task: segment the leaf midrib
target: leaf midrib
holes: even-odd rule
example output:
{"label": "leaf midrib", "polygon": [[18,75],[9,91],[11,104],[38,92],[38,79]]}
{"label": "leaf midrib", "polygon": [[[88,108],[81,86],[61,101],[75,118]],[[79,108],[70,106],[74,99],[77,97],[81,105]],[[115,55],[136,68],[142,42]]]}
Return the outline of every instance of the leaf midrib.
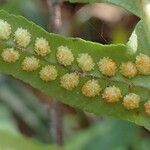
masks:
{"label": "leaf midrib", "polygon": [[[67,72],[74,72],[79,73],[77,74],[81,77],[86,77],[95,79],[102,80],[108,82],[122,83],[127,85],[128,86],[128,90],[131,91],[132,91],[132,88],[136,88],[136,87],[145,89],[146,90],[149,92],[150,92],[150,88],[149,88],[142,86],[134,84],[130,81],[129,80],[131,79],[128,79],[122,76],[122,79],[124,79],[120,81],[118,80],[112,78],[114,77],[101,76],[93,75],[92,73],[84,72],[80,71],[82,70],[71,69],[65,66],[58,63],[54,63],[49,61],[45,58],[38,55],[38,54],[27,51],[24,51],[25,53],[29,53],[29,54],[34,56],[41,60],[50,65],[54,65],[58,67],[62,67],[67,70],[69,71]],[[11,45],[12,47],[17,48],[18,51],[21,52],[23,51],[20,47],[19,49],[16,44]]]}

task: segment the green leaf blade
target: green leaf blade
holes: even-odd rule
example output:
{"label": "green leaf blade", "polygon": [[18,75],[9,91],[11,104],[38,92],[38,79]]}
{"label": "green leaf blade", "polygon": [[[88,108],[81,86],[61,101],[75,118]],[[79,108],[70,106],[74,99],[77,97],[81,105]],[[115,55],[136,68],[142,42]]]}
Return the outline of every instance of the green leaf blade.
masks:
{"label": "green leaf blade", "polygon": [[[43,29],[21,17],[10,15],[5,12],[1,11],[0,14],[0,18],[5,20],[12,25],[13,32],[19,27],[25,28],[31,33],[32,37],[32,41],[25,51],[20,52],[21,55],[19,60],[13,64],[9,64],[5,62],[0,57],[0,71],[4,73],[9,74],[23,81],[40,90],[49,96],[61,101],[71,106],[90,112],[94,113],[98,115],[107,115],[126,120],[142,125],[149,125],[149,118],[144,114],[143,105],[145,101],[147,101],[150,96],[150,85],[148,84],[150,80],[150,76],[138,76],[133,79],[128,80],[121,76],[119,72],[112,78],[103,77],[99,71],[97,64],[94,70],[89,73],[85,76],[80,77],[80,82],[77,88],[73,89],[72,91],[68,91],[64,89],[60,86],[60,77],[66,73],[71,72],[73,70],[80,71],[75,60],[71,67],[63,67],[57,63],[56,56],[56,51],[58,47],[62,45],[67,46],[71,49],[76,59],[79,53],[87,53],[91,55],[94,59],[95,63],[99,61],[99,59],[105,57],[109,57],[113,59],[117,63],[118,67],[121,63],[129,60],[134,61],[138,51],[134,51],[131,54],[130,51],[126,46],[121,44],[111,45],[103,45],[96,43],[85,41],[81,39],[67,38],[44,31]],[[115,104],[108,104],[103,100],[101,96],[90,98],[86,97],[82,94],[81,89],[86,80],[92,79],[94,78],[98,79],[100,84],[103,89],[109,85],[114,85],[119,87],[124,95],[130,92],[129,86],[134,83],[134,85],[131,90],[142,97],[142,101],[139,109],[130,111],[126,110],[123,106],[121,101]],[[49,42],[51,47],[52,53],[48,56],[44,58],[36,55],[33,50],[36,37],[42,37],[46,38]],[[59,74],[57,80],[46,83],[40,79],[39,74],[41,67],[47,64],[54,64],[58,70]],[[31,56],[33,55],[39,58],[41,66],[39,69],[33,72],[26,72],[21,69],[21,64],[23,60],[26,56]],[[13,34],[8,41],[0,41],[0,54],[3,49],[11,46],[15,46],[13,40]]]}

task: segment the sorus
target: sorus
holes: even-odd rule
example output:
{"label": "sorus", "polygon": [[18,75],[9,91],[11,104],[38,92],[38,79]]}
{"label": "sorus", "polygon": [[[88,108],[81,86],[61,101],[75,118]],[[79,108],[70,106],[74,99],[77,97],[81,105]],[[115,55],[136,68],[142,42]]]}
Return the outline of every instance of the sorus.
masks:
{"label": "sorus", "polygon": [[128,78],[131,78],[137,75],[137,70],[136,65],[132,62],[129,61],[129,62],[122,63],[120,67],[120,71],[122,75]]}
{"label": "sorus", "polygon": [[105,57],[101,59],[100,60],[98,63],[99,69],[102,73],[103,74],[110,77],[111,76],[115,75],[116,70],[117,66],[116,68],[116,63],[111,59],[107,57],[108,58]]}
{"label": "sorus", "polygon": [[83,86],[82,88],[82,92],[85,96],[90,97],[94,97],[98,95],[99,95],[99,94],[101,90],[100,86],[97,80],[92,79],[92,80],[87,81]]}
{"label": "sorus", "polygon": [[30,57],[25,57],[25,58],[22,63],[22,69],[26,71],[32,71],[36,70],[39,66],[39,61],[36,57],[32,56]]}
{"label": "sorus", "polygon": [[88,54],[86,53],[83,53],[79,54],[77,59],[78,65],[82,70],[86,72],[87,71],[92,71],[90,70],[94,69],[95,64],[92,57]]}
{"label": "sorus", "polygon": [[142,54],[140,53],[136,58],[136,66],[140,74],[146,75],[150,75],[150,57],[144,54]]}
{"label": "sorus", "polygon": [[46,65],[48,66],[43,67],[40,72],[39,75],[40,73],[40,78],[45,81],[47,82],[53,80],[55,80],[57,76],[57,71],[55,66],[51,65]]}
{"label": "sorus", "polygon": [[121,92],[119,88],[114,86],[108,86],[110,87],[106,87],[102,95],[102,99],[103,97],[105,101],[109,103],[111,103],[118,102],[122,97]]}
{"label": "sorus", "polygon": [[123,104],[126,109],[131,110],[129,109],[134,109],[139,107],[140,100],[140,96],[134,93],[130,93],[126,95],[123,99]]}
{"label": "sorus", "polygon": [[1,55],[4,61],[10,63],[14,63],[18,60],[20,55],[18,51],[17,51],[12,48],[6,48],[8,49],[4,49]]}
{"label": "sorus", "polygon": [[65,46],[62,46],[58,47],[56,55],[57,59],[59,63],[65,66],[67,66],[71,65],[74,60],[74,57],[70,49],[67,49],[69,48]]}
{"label": "sorus", "polygon": [[145,112],[149,117],[150,115],[150,100],[148,101],[144,104],[144,108]]}
{"label": "sorus", "polygon": [[11,33],[11,28],[10,24],[9,24],[5,21],[1,19],[0,20],[0,39],[5,40],[9,38]]}
{"label": "sorus", "polygon": [[35,51],[38,55],[45,56],[51,52],[50,47],[48,42],[45,38],[41,37],[39,38],[37,38],[35,42]]}
{"label": "sorus", "polygon": [[65,74],[64,76],[62,76],[60,80],[61,86],[68,90],[72,90],[73,88],[77,87],[77,86],[79,82],[79,75],[78,77],[77,73],[69,73]]}
{"label": "sorus", "polygon": [[23,48],[28,47],[26,46],[30,43],[31,39],[31,36],[29,32],[25,29],[21,28],[19,28],[15,31],[14,36],[14,41],[16,42],[17,46],[21,47],[25,47]]}

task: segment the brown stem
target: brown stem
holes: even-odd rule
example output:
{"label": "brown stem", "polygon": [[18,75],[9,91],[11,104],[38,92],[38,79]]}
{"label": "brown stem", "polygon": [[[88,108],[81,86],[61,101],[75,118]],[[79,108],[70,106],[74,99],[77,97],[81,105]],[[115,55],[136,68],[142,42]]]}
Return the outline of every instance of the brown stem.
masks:
{"label": "brown stem", "polygon": [[[63,145],[63,116],[62,103],[61,103],[57,101],[53,101],[51,104],[50,109],[50,118],[51,122],[50,129],[50,133],[52,134],[53,140],[55,144],[60,146]],[[47,0],[48,11],[49,15],[49,30],[52,32],[56,33],[60,33],[61,31],[61,24],[62,26],[61,17],[61,1],[59,0]]]}
{"label": "brown stem", "polygon": [[61,21],[61,0],[47,0],[48,11],[49,15],[49,30],[55,33],[60,33],[61,29],[62,22]]}
{"label": "brown stem", "polygon": [[52,136],[53,140],[56,145],[61,146],[63,145],[63,128],[62,130],[63,126],[63,112],[62,105],[63,107],[62,103],[61,103],[56,100],[57,101],[53,101],[51,104],[49,109],[50,109],[50,133]]}

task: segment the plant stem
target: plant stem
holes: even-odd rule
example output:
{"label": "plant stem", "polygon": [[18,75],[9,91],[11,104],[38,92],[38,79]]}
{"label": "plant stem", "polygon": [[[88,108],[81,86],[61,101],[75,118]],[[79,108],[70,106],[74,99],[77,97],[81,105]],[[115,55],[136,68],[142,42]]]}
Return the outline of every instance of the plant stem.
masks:
{"label": "plant stem", "polygon": [[[62,103],[59,102],[54,100],[51,104],[50,109],[50,132],[52,135],[53,140],[56,145],[61,146],[63,145],[63,114]],[[47,0],[48,11],[49,15],[49,31],[56,33],[60,33],[61,31],[61,24],[62,26],[61,19],[61,1],[59,0]]]}
{"label": "plant stem", "polygon": [[56,100],[56,101],[54,100],[51,104],[49,110],[50,108],[50,132],[52,136],[53,140],[53,141],[56,145],[61,146],[63,145],[63,112],[62,105],[63,107],[62,103],[61,103]]}
{"label": "plant stem", "polygon": [[56,33],[60,33],[61,31],[61,24],[62,26],[61,17],[61,0],[47,0],[48,11],[49,15],[49,30],[52,32]]}

